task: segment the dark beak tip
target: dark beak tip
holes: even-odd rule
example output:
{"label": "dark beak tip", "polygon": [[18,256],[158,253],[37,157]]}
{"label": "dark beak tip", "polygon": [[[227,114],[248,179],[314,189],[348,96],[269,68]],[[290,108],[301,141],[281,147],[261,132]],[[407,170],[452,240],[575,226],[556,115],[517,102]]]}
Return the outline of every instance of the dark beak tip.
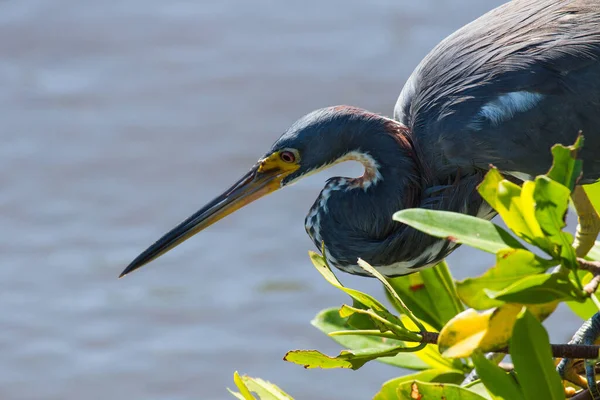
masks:
{"label": "dark beak tip", "polygon": [[118,277],[120,279],[124,277],[134,271],[140,267],[141,267],[141,265],[137,265],[133,262],[125,268]]}

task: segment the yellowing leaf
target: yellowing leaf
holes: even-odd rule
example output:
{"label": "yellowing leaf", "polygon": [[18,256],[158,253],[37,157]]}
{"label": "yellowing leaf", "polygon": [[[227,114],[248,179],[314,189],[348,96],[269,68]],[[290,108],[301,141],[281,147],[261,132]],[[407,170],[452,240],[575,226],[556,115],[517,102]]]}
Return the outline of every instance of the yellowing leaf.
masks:
{"label": "yellowing leaf", "polygon": [[[437,344],[444,357],[454,358],[469,357],[476,349],[484,352],[496,350],[506,345],[511,337],[514,324],[522,306],[517,304],[505,304],[497,308],[479,314],[475,310],[469,309],[453,318],[442,330]],[[558,302],[529,306],[532,313],[540,319],[544,319],[555,310]]]}
{"label": "yellowing leaf", "polygon": [[485,398],[476,393],[457,385],[437,383],[428,383],[416,380],[405,382],[399,385],[396,391],[397,395],[396,399],[437,400],[485,400]]}
{"label": "yellowing leaf", "polygon": [[390,380],[384,383],[380,391],[374,396],[373,400],[398,400],[398,395],[397,390],[400,385],[406,382],[413,382],[417,381],[424,382],[451,383],[460,384],[464,378],[464,374],[460,371],[443,369],[445,370],[430,369],[425,371],[419,372],[414,374],[406,375]]}
{"label": "yellowing leaf", "polygon": [[367,362],[382,357],[393,357],[399,353],[407,350],[405,346],[398,346],[386,350],[376,349],[348,350],[341,351],[339,355],[335,357],[328,356],[316,350],[294,350],[290,351],[284,356],[284,360],[290,362],[304,366],[305,369],[320,368],[326,369],[337,368],[359,369]]}
{"label": "yellowing leaf", "polygon": [[[556,245],[546,237],[545,233],[537,219],[539,216],[536,212],[536,203],[533,196],[536,192],[537,182],[529,181],[524,182],[522,188],[508,180],[502,179],[497,170],[491,170],[486,176],[479,188],[479,192],[486,201],[499,213],[506,224],[515,234],[527,242],[537,246],[555,257],[556,253]],[[550,182],[556,183],[545,177],[542,178]]]}
{"label": "yellowing leaf", "polygon": [[523,188],[507,180],[504,180],[498,183],[498,198],[496,204],[496,209],[508,227],[520,237],[530,243],[535,243],[535,238],[543,238],[543,234],[539,225],[535,219],[534,212],[534,204],[532,200],[533,189],[535,185],[532,181],[528,181],[523,184]]}
{"label": "yellowing leaf", "polygon": [[583,185],[584,190],[597,213],[600,215],[600,181],[593,184],[587,185]]}
{"label": "yellowing leaf", "polygon": [[246,375],[240,376],[237,371],[234,374],[234,382],[240,391],[240,393],[236,393],[229,390],[232,395],[241,400],[256,400],[254,396],[250,393],[252,392],[256,393],[260,400],[293,400],[293,398],[287,394],[277,386],[267,381],[257,378],[252,378]]}
{"label": "yellowing leaf", "polygon": [[497,168],[491,168],[485,176],[484,179],[478,188],[478,192],[487,203],[493,208],[497,211],[498,190],[498,186],[500,182],[504,180],[503,176],[499,172]]}
{"label": "yellowing leaf", "polygon": [[251,393],[242,379],[238,372],[236,372],[238,371],[234,372],[234,382],[240,392],[241,393],[235,393],[230,390],[231,393],[239,399],[246,400],[256,400],[256,399]]}
{"label": "yellowing leaf", "polygon": [[521,190],[520,201],[521,213],[532,238],[544,238],[544,233],[536,217],[536,210],[537,208],[534,199],[534,194],[537,186],[537,182],[529,181],[524,182]]}

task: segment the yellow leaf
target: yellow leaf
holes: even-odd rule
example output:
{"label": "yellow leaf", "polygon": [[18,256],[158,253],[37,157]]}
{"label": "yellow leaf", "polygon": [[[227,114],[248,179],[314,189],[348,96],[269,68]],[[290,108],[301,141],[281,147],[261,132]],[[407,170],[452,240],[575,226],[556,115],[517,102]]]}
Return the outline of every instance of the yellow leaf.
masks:
{"label": "yellow leaf", "polygon": [[[530,225],[531,222],[527,216],[529,214],[533,214],[533,202],[522,201],[527,198],[527,187],[535,184],[529,181],[524,183],[523,188],[507,180],[504,180],[498,183],[498,200],[496,204],[497,210],[506,224],[520,237],[532,239],[536,236],[537,231],[542,232],[534,217],[533,220],[533,226]],[[526,209],[531,207],[531,211]]]}
{"label": "yellow leaf", "polygon": [[498,171],[496,168],[491,168],[484,178],[483,182],[478,186],[478,191],[482,197],[493,208],[497,210],[498,185],[503,179],[502,175]]}
{"label": "yellow leaf", "polygon": [[[450,320],[442,330],[438,342],[438,346],[444,357],[453,358],[469,357],[476,349],[484,352],[496,350],[507,345],[512,333],[517,316],[522,309],[522,305],[516,304],[505,304],[499,307],[480,313],[472,309],[466,310]],[[528,307],[531,313],[541,321],[553,312],[559,302],[552,302]]]}
{"label": "yellow leaf", "polygon": [[535,215],[535,206],[534,193],[536,186],[536,182],[532,181],[527,181],[523,183],[521,194],[521,211],[525,222],[531,233],[531,238],[542,238],[545,236]]}
{"label": "yellow leaf", "polygon": [[248,388],[242,378],[236,370],[234,373],[234,382],[240,392],[239,394],[246,400],[255,400],[257,399],[253,396]]}

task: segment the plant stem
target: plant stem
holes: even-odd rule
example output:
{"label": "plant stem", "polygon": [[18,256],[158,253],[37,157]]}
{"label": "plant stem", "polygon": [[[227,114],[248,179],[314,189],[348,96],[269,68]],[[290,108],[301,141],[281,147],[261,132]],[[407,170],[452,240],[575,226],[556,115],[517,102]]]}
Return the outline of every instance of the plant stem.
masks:
{"label": "plant stem", "polygon": [[[551,346],[553,357],[560,358],[587,359],[595,359],[600,357],[600,346],[594,345],[581,345],[559,344],[551,344]],[[437,344],[439,334],[434,332],[421,332],[422,338],[421,343]],[[503,353],[508,354],[508,348],[505,347],[492,351],[496,353]]]}
{"label": "plant stem", "polygon": [[388,332],[381,332],[377,330],[347,330],[345,331],[336,331],[328,333],[329,336],[344,336],[355,335],[374,336],[392,339],[399,340],[396,334]]}

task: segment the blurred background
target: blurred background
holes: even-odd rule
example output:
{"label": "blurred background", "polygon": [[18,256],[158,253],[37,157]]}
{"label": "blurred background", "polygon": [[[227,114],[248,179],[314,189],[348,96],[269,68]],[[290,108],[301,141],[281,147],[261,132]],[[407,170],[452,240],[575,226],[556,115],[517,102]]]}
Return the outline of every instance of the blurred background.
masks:
{"label": "blurred background", "polygon": [[[239,178],[295,119],[316,108],[350,103],[388,116],[407,77],[427,52],[445,36],[503,2],[499,0],[390,0],[356,1],[343,0],[287,2],[272,0],[167,1],[161,0],[2,0],[0,12],[0,399],[224,399],[234,370],[273,381],[299,399],[368,399],[382,384],[402,371],[374,362],[357,371],[306,370],[281,360],[287,349],[306,348],[337,354],[340,348],[308,323],[320,309],[345,303],[348,299],[322,279],[308,261],[307,250],[314,249],[303,228],[304,217],[328,176],[361,174],[358,165],[343,165],[307,179],[250,206],[224,220],[133,275],[119,281],[116,276],[144,248]],[[462,247],[448,259],[457,278],[478,274],[493,263],[492,258]],[[553,341],[565,341],[579,324],[564,307],[548,321]],[[348,285],[381,296],[381,286],[372,280],[344,275],[339,277]]]}

